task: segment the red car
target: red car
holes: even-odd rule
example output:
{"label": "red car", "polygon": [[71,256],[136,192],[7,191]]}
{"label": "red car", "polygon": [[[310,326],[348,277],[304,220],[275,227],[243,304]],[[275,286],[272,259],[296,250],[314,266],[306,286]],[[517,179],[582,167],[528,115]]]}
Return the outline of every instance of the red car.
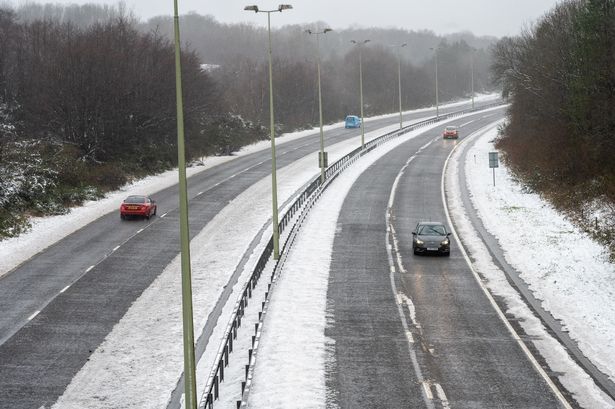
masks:
{"label": "red car", "polygon": [[128,216],[138,216],[150,219],[151,216],[156,215],[157,207],[156,202],[148,196],[131,195],[123,201],[120,207],[120,216],[123,221]]}
{"label": "red car", "polygon": [[453,126],[447,126],[444,131],[443,134],[443,138],[446,139],[450,138],[453,139],[457,139],[459,135],[458,136],[458,131],[457,127]]}

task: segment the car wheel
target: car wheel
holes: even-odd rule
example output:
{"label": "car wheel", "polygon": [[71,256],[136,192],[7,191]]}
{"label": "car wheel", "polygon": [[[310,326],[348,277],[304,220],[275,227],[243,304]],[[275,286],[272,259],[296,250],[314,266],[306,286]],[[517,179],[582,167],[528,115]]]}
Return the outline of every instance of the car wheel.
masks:
{"label": "car wheel", "polygon": [[146,216],[145,214],[145,219],[149,220],[151,215],[149,212]]}
{"label": "car wheel", "polygon": [[450,255],[450,251],[449,251],[445,253],[444,252],[444,256],[449,257]]}
{"label": "car wheel", "polygon": [[157,213],[157,205],[154,209],[153,215],[155,216]]}
{"label": "car wheel", "polygon": [[121,220],[125,220],[126,218],[127,217],[123,214],[120,215]]}
{"label": "car wheel", "polygon": [[413,248],[413,253],[416,255],[418,255],[418,252],[416,248]]}

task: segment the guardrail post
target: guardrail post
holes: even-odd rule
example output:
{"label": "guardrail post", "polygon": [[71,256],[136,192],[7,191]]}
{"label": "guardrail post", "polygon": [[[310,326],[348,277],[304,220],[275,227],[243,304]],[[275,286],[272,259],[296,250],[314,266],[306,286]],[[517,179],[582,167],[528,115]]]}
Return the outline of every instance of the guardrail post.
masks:
{"label": "guardrail post", "polygon": [[214,379],[214,399],[218,399],[219,397],[218,380],[218,376],[215,376]]}
{"label": "guardrail post", "polygon": [[221,382],[225,381],[224,380],[224,360],[223,360],[219,363],[220,381]]}

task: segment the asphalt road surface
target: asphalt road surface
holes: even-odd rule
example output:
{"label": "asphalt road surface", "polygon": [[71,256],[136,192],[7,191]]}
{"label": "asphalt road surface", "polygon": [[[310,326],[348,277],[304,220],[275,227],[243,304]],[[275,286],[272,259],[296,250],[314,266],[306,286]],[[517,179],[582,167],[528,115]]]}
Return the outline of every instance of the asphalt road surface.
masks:
{"label": "asphalt road surface", "polygon": [[[451,256],[413,256],[411,233],[418,221],[427,220],[447,222],[440,187],[444,162],[457,141],[441,139],[439,127],[403,144],[380,159],[361,175],[347,196],[340,214],[334,243],[328,293],[328,303],[333,324],[325,331],[335,344],[334,362],[327,376],[327,386],[332,402],[343,408],[544,408],[560,408],[561,403],[513,337],[482,290],[452,237]],[[464,125],[459,133],[462,138],[502,117],[504,110],[449,121],[441,125]],[[390,209],[388,204],[397,177],[395,196]]]}
{"label": "asphalt road surface", "polygon": [[[158,215],[149,221],[121,222],[116,212],[105,215],[43,251],[4,276],[0,280],[0,408],[14,409],[47,407],[54,403],[89,357],[124,314],[132,303],[155,279],[179,252],[177,186],[153,194],[158,204]],[[270,174],[271,169],[269,149],[232,160],[189,178],[191,237],[195,236],[227,203],[254,183]],[[278,168],[319,150],[319,137],[315,134],[278,146]],[[351,138],[359,138],[359,129],[342,129],[325,132],[326,144],[333,144]],[[365,130],[370,131],[398,122],[398,117],[365,122]],[[403,121],[410,121],[430,115],[434,111],[406,115]],[[444,113],[469,107],[465,106],[440,110]],[[318,173],[316,158],[314,172]]]}

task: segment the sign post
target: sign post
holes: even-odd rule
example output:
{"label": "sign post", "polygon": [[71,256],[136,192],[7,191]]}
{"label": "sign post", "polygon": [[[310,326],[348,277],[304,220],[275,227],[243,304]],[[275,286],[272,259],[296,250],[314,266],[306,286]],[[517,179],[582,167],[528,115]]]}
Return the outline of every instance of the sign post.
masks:
{"label": "sign post", "polygon": [[498,152],[489,152],[489,167],[492,168],[493,172],[493,184],[495,187],[495,168],[498,168],[499,166]]}

